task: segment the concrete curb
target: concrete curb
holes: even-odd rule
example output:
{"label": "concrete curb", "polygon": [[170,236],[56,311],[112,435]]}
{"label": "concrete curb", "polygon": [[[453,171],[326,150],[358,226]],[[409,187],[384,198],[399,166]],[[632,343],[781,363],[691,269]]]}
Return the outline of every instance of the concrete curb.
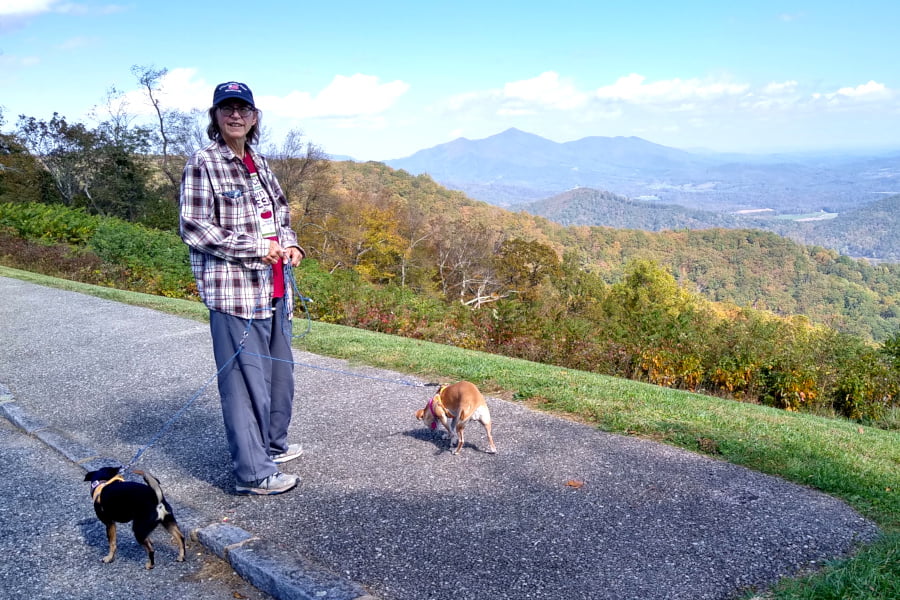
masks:
{"label": "concrete curb", "polygon": [[285,552],[269,542],[255,537],[240,528],[226,524],[214,524],[194,531],[194,536],[207,548],[229,562],[240,576],[259,589],[279,599],[302,600],[377,600],[361,587],[310,562],[288,557]]}
{"label": "concrete curb", "polygon": [[[250,584],[278,600],[378,600],[358,584],[340,576],[309,561],[294,557],[270,542],[256,537],[242,529],[228,524],[214,523],[207,526],[194,528],[189,537],[230,564],[237,574]],[[18,405],[8,388],[0,383],[0,414],[24,432],[35,437],[87,472],[105,466],[122,466],[120,462],[113,459],[101,457],[91,449],[73,440],[66,435],[34,418]],[[179,514],[189,512],[181,508]]]}

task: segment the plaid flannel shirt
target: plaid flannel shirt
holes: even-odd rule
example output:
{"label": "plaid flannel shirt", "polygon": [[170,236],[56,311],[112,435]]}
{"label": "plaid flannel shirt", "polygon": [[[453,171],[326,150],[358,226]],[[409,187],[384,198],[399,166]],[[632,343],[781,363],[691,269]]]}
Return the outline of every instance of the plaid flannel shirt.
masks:
{"label": "plaid flannel shirt", "polygon": [[[269,318],[272,312],[272,267],[261,260],[269,251],[269,241],[260,236],[259,225],[249,172],[241,159],[236,156],[224,141],[215,141],[191,157],[184,169],[181,185],[180,208],[180,236],[189,247],[191,265],[201,298],[208,308],[243,318]],[[296,235],[290,228],[290,210],[283,192],[265,159],[248,146],[263,187],[272,199],[279,244],[285,248],[298,245]],[[284,295],[290,315],[293,311],[293,290],[286,284]]]}

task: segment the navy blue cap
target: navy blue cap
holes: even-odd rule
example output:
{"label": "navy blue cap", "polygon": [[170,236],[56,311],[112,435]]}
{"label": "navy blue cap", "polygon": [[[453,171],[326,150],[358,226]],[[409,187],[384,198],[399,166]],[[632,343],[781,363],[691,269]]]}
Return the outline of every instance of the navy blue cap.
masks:
{"label": "navy blue cap", "polygon": [[242,100],[255,108],[252,92],[246,84],[235,82],[227,82],[218,85],[215,89],[213,100],[213,105],[217,106],[226,99],[238,99]]}

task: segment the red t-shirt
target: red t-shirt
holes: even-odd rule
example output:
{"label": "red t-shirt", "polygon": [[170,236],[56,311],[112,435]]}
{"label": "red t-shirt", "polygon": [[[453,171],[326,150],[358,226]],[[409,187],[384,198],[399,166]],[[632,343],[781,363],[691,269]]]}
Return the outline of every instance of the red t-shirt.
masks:
{"label": "red t-shirt", "polygon": [[[284,296],[284,283],[283,260],[281,258],[273,267],[273,289],[272,298],[280,298]],[[251,175],[257,172],[254,162],[249,152],[245,152],[243,160]],[[260,217],[267,218],[272,218],[271,212],[267,211],[269,214],[263,213]],[[272,236],[266,239],[278,241],[277,236]]]}

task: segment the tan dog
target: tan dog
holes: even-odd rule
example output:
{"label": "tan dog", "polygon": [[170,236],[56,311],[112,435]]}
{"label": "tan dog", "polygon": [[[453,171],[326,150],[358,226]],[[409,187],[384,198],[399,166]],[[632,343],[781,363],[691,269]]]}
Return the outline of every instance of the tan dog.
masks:
{"label": "tan dog", "polygon": [[436,429],[438,421],[442,424],[449,434],[451,447],[453,447],[454,437],[458,437],[458,443],[452,453],[457,455],[464,445],[464,426],[471,420],[478,421],[484,426],[489,442],[489,453],[497,453],[491,433],[491,416],[484,397],[475,385],[467,381],[462,381],[452,385],[440,387],[438,392],[430,399],[425,408],[415,412],[416,418],[425,422],[432,430]]}

